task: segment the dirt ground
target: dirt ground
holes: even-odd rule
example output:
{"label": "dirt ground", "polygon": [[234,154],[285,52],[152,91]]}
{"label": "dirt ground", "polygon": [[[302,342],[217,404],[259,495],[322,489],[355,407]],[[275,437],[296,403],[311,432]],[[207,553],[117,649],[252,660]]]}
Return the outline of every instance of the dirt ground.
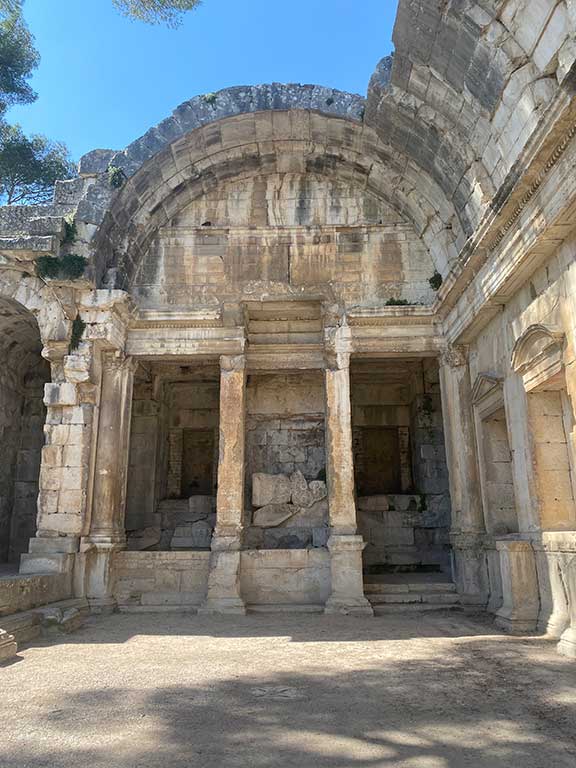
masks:
{"label": "dirt ground", "polygon": [[447,768],[507,766],[518,768],[576,768],[576,664],[555,654],[554,644],[541,639],[511,638],[497,632],[487,619],[444,613],[367,618],[300,616],[201,617],[172,614],[117,615],[93,618],[75,635],[58,637],[22,651],[16,660],[0,668],[0,768],[264,768],[372,768],[376,767]]}

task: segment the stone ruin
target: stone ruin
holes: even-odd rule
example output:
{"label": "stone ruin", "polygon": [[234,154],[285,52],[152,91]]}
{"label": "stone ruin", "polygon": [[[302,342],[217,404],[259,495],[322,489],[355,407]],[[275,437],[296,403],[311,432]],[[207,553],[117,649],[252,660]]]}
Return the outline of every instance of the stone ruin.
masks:
{"label": "stone ruin", "polygon": [[249,534],[252,545],[257,548],[274,549],[295,549],[309,547],[325,547],[328,537],[328,494],[326,482],[319,480],[307,481],[301,471],[298,470],[291,475],[256,473],[252,476],[252,524]]}
{"label": "stone ruin", "polygon": [[239,86],[187,101],[123,150],[97,149],[81,158],[78,177],[56,183],[52,204],[0,208],[0,428],[5,457],[0,470],[0,561],[13,572],[0,578],[0,656],[14,653],[13,631],[35,631],[26,616],[50,603],[51,621],[74,625],[82,611],[174,609],[225,613],[298,608],[371,615],[380,571],[433,569],[450,583],[460,605],[488,611],[508,631],[549,633],[562,653],[576,658],[576,187],[576,12],[573,0],[470,0],[462,2],[399,0],[393,55],[379,63],[365,97],[315,85]]}

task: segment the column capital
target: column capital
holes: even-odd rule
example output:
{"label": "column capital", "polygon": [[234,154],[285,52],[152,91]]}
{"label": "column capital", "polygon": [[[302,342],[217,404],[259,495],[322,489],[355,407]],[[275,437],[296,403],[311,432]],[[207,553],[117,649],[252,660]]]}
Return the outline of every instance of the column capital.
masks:
{"label": "column capital", "polygon": [[106,349],[102,351],[102,366],[104,370],[112,372],[118,370],[125,370],[132,373],[137,369],[138,362],[134,357],[125,355],[121,350],[114,350]]}
{"label": "column capital", "polygon": [[350,364],[350,353],[346,352],[341,352],[329,350],[325,354],[325,358],[326,366],[329,371],[338,371],[349,370]]}
{"label": "column capital", "polygon": [[465,345],[448,345],[442,352],[440,356],[440,365],[452,368],[464,367],[468,361],[468,347]]}
{"label": "column capital", "polygon": [[225,372],[244,371],[246,367],[246,359],[245,355],[222,355],[220,358],[220,366],[221,372]]}

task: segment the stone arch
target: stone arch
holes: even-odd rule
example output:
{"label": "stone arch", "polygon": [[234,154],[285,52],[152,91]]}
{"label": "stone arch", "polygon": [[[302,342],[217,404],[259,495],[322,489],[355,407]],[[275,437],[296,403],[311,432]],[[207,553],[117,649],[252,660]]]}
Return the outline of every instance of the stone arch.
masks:
{"label": "stone arch", "polygon": [[547,3],[545,8],[538,0],[506,0],[430,3],[424,1],[400,0],[393,38],[396,50],[393,59],[381,62],[372,79],[367,102],[366,119],[386,144],[401,149],[428,175],[436,181],[453,205],[465,236],[469,237],[489,210],[498,210],[507,199],[515,179],[515,167],[547,108],[570,87],[574,77],[576,16],[572,2]]}
{"label": "stone arch", "polygon": [[140,260],[156,231],[192,201],[206,194],[215,187],[230,181],[294,170],[312,176],[328,178],[357,185],[392,208],[409,223],[428,248],[437,270],[445,275],[457,254],[454,238],[446,236],[453,218],[451,210],[439,186],[429,179],[422,185],[419,171],[400,154],[385,150],[374,131],[347,119],[301,110],[254,113],[230,117],[197,129],[177,139],[144,163],[125,184],[112,203],[97,236],[97,247],[100,257],[106,256],[106,265],[100,264],[100,274],[111,268],[119,269],[119,285],[126,287],[130,285]]}
{"label": "stone arch", "polygon": [[6,299],[17,303],[34,316],[38,326],[42,342],[53,341],[66,341],[69,336],[69,322],[62,303],[56,294],[55,289],[39,278],[24,274],[20,271],[7,269],[0,272],[0,299]]}
{"label": "stone arch", "polygon": [[43,345],[36,315],[40,309],[34,288],[18,289],[13,285],[6,296],[7,281],[3,278],[0,282],[0,428],[3,450],[3,460],[0,469],[0,562],[8,561],[15,562],[22,553],[26,551],[28,542],[35,532],[41,451],[43,443],[43,427],[45,419],[45,410],[43,401],[44,385],[50,378],[49,364],[41,355]]}

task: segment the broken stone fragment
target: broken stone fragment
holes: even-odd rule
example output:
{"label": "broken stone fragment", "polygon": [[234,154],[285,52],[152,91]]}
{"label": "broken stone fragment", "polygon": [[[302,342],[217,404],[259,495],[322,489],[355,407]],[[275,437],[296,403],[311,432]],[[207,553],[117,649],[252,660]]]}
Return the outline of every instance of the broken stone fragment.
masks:
{"label": "broken stone fragment", "polygon": [[328,504],[326,499],[314,503],[312,506],[305,508],[296,508],[296,512],[287,522],[283,524],[283,527],[318,527],[324,525],[328,519]]}
{"label": "broken stone fragment", "polygon": [[253,525],[259,527],[266,528],[279,526],[294,515],[297,510],[293,505],[286,503],[281,504],[269,504],[254,511],[253,516]]}
{"label": "broken stone fragment", "polygon": [[127,539],[127,548],[132,551],[142,551],[154,546],[160,542],[161,535],[161,531],[160,527],[149,527],[137,530],[129,533]]}
{"label": "broken stone fragment", "polygon": [[295,506],[306,508],[310,507],[327,496],[327,489],[326,484],[322,481],[313,481],[308,483],[302,472],[298,470],[292,474],[290,478],[292,489],[292,501]]}
{"label": "broken stone fragment", "polygon": [[5,661],[13,657],[17,652],[17,644],[13,636],[4,630],[0,629],[0,662]]}
{"label": "broken stone fragment", "polygon": [[274,475],[263,473],[256,473],[252,475],[252,502],[254,507],[264,507],[272,504],[276,505],[289,503],[291,499],[292,488],[290,480],[287,476],[280,474]]}

